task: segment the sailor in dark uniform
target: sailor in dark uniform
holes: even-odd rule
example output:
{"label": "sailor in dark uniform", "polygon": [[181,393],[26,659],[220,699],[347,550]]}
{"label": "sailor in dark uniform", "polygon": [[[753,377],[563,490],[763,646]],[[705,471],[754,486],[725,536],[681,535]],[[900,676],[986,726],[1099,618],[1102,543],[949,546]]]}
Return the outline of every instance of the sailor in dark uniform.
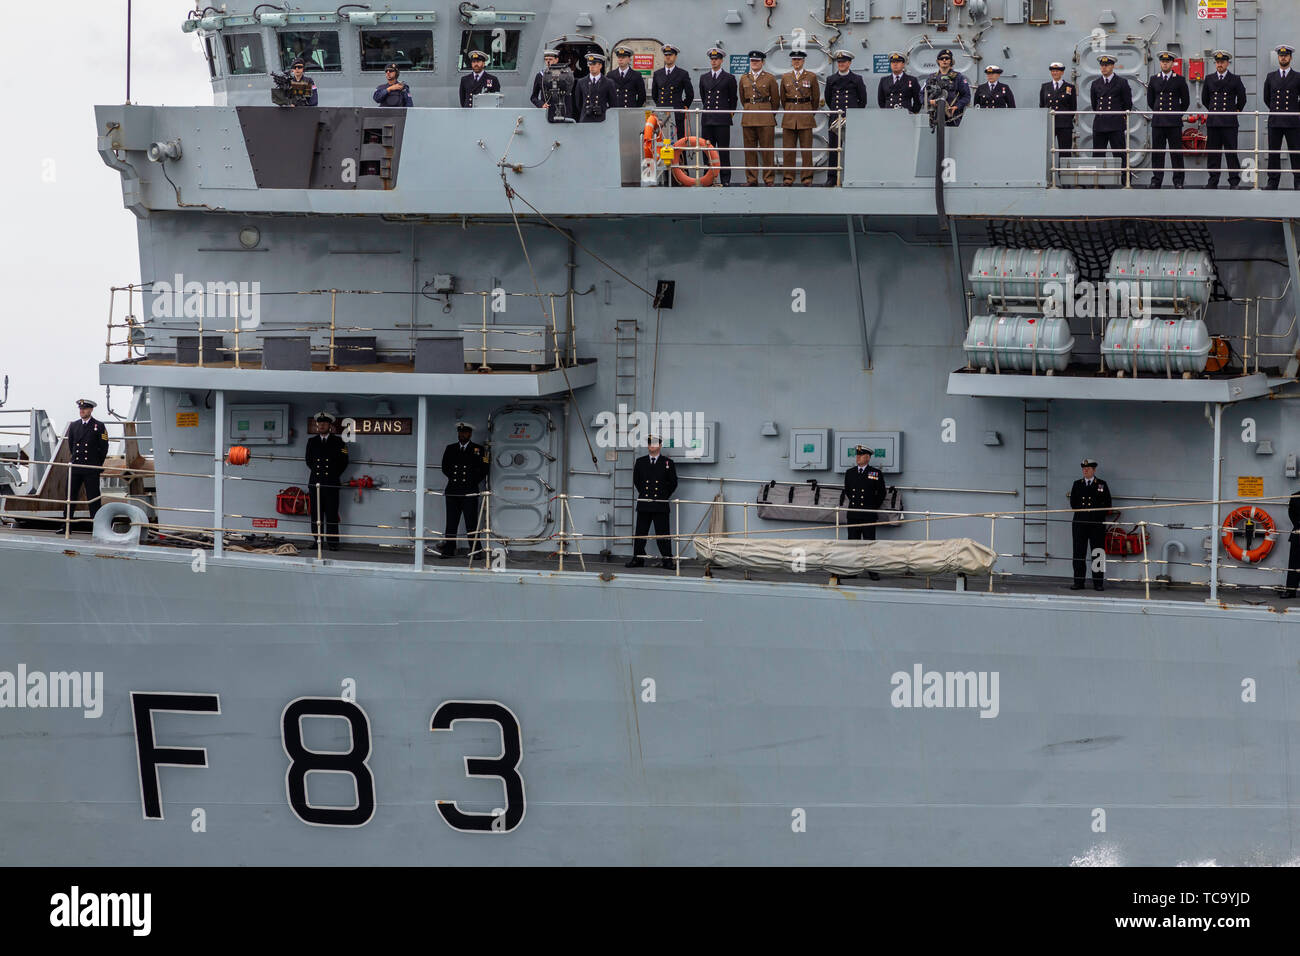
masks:
{"label": "sailor in dark uniform", "polygon": [[735,112],[739,105],[737,80],[731,73],[723,68],[724,51],[715,47],[707,52],[711,68],[699,78],[699,88],[702,110],[701,135],[717,148],[721,167],[720,178],[723,187],[729,186],[731,181],[730,134]]}
{"label": "sailor in dark uniform", "polygon": [[614,50],[618,65],[607,74],[614,87],[614,108],[639,108],[644,106],[647,96],[645,81],[641,73],[630,66],[632,50],[622,45]]}
{"label": "sailor in dark uniform", "polygon": [[[964,75],[953,70],[953,56],[950,50],[945,49],[940,51],[936,59],[938,70],[927,78],[926,85],[927,89],[926,96],[931,96],[929,89],[945,80],[950,87],[946,112],[946,125],[956,127],[960,125],[965,109],[970,104],[972,97],[969,83]],[[936,106],[937,98],[931,98],[926,105],[932,109]]]}
{"label": "sailor in dark uniform", "polygon": [[[671,44],[665,44],[662,49],[665,66],[653,73],[651,87],[651,98],[658,109],[670,109],[680,111],[690,107],[694,99],[694,90],[688,73],[682,68],[675,66],[679,50]],[[685,112],[674,112],[675,139],[688,135]]]}
{"label": "sailor in dark uniform", "polygon": [[408,85],[399,79],[400,74],[396,63],[390,63],[385,67],[386,79],[376,89],[373,95],[374,101],[381,106],[390,107],[413,107],[413,102]]}
{"label": "sailor in dark uniform", "polygon": [[542,54],[542,59],[546,64],[533,79],[533,91],[527,100],[539,109],[546,109],[546,122],[555,122],[555,114],[557,110],[564,114],[568,113],[568,100],[573,98],[573,71],[566,66],[562,71],[568,80],[568,90],[562,105],[559,100],[552,100],[546,86],[549,79],[548,73],[560,66],[560,51],[556,49],[546,49]]}
{"label": "sailor in dark uniform", "polygon": [[648,436],[648,454],[637,459],[633,472],[633,483],[636,490],[636,526],[633,558],[627,562],[626,567],[643,567],[647,537],[653,524],[661,559],[661,567],[673,568],[673,550],[670,538],[670,500],[677,487],[678,480],[675,467],[670,459],[662,454],[661,439],[657,436]]}
{"label": "sailor in dark uniform", "polygon": [[1132,91],[1126,78],[1114,75],[1115,58],[1107,53],[1098,58],[1102,75],[1093,81],[1090,91],[1090,109],[1097,115],[1093,115],[1093,158],[1105,157],[1108,150],[1121,158],[1121,168],[1127,168],[1126,138],[1126,113],[1133,108]]}
{"label": "sailor in dark uniform", "polygon": [[470,51],[468,58],[471,66],[471,72],[462,77],[459,86],[459,100],[462,108],[472,108],[474,96],[479,94],[501,92],[501,85],[497,77],[486,71],[485,66],[488,61],[487,55],[479,50]]}
{"label": "sailor in dark uniform", "polygon": [[576,81],[573,96],[574,117],[577,123],[592,122],[603,122],[607,111],[613,107],[614,95],[614,85],[609,79],[601,74],[605,60],[602,54],[588,53],[585,58],[588,65],[589,75]]}
{"label": "sailor in dark uniform", "polygon": [[1288,516],[1292,524],[1292,529],[1289,536],[1290,544],[1287,565],[1287,575],[1285,581],[1285,588],[1281,594],[1284,599],[1295,599],[1297,587],[1300,583],[1300,490],[1291,495],[1288,505]]}
{"label": "sailor in dark uniform", "polygon": [[1061,165],[1060,159],[1070,155],[1072,149],[1073,129],[1075,117],[1072,113],[1078,109],[1077,87],[1064,79],[1065,65],[1060,61],[1049,64],[1051,79],[1040,87],[1039,108],[1054,110],[1053,124],[1058,152],[1055,165]]}
{"label": "sailor in dark uniform", "polygon": [[[849,508],[847,515],[849,540],[876,540],[876,523],[879,519],[878,510],[887,495],[886,483],[880,470],[871,466],[872,449],[861,445],[855,447],[855,465],[848,468],[844,474],[841,501],[846,502]],[[868,571],[868,577],[872,580],[879,580],[879,574]]]}
{"label": "sailor in dark uniform", "polygon": [[[1083,477],[1075,481],[1069,494],[1070,505],[1074,512],[1072,524],[1073,550],[1073,577],[1072,590],[1083,590],[1088,567],[1094,563],[1094,550],[1104,550],[1104,519],[1112,504],[1112,496],[1107,484],[1096,476],[1097,461],[1086,457],[1081,463]],[[1093,585],[1095,590],[1104,591],[1104,571],[1093,567]]]}
{"label": "sailor in dark uniform", "polygon": [[[1262,100],[1271,113],[1267,126],[1269,150],[1268,175],[1266,189],[1275,190],[1279,188],[1281,177],[1281,150],[1284,143],[1288,146],[1294,188],[1300,189],[1300,76],[1291,66],[1294,47],[1284,43],[1276,48],[1279,70],[1269,73],[1264,83]],[[1285,113],[1293,115],[1276,115]]]}
{"label": "sailor in dark uniform", "polygon": [[[846,118],[848,109],[861,109],[866,107],[868,100],[866,85],[861,75],[851,71],[853,55],[849,50],[840,50],[835,53],[836,71],[826,81],[823,92],[826,108],[839,111],[841,117]],[[835,130],[833,120],[828,135],[828,175],[824,185],[830,187],[837,185],[839,176],[836,166],[843,166],[842,157],[837,151],[843,141],[841,132]]]}
{"label": "sailor in dark uniform", "polygon": [[319,539],[323,536],[329,550],[338,550],[340,479],[349,462],[347,444],[332,430],[337,417],[328,412],[322,411],[315,416],[316,432],[307,442],[305,460],[309,470],[309,488],[311,525],[313,534]]}
{"label": "sailor in dark uniform", "polygon": [[1235,189],[1241,188],[1240,164],[1238,154],[1239,121],[1237,116],[1247,104],[1247,96],[1242,79],[1228,70],[1231,56],[1227,51],[1219,50],[1214,52],[1216,71],[1209,74],[1203,82],[1202,105],[1209,113],[1207,120],[1207,167],[1210,175],[1205,189],[1218,189],[1221,165],[1226,155],[1229,187]]}
{"label": "sailor in dark uniform", "polygon": [[1159,55],[1161,71],[1151,76],[1147,88],[1148,105],[1153,111],[1151,124],[1152,134],[1152,178],[1148,188],[1157,189],[1161,187],[1168,158],[1172,158],[1174,188],[1179,189],[1184,185],[1184,164],[1182,136],[1183,116],[1190,104],[1190,93],[1186,80],[1172,69],[1176,58],[1170,51],[1162,51]]}
{"label": "sailor in dark uniform", "polygon": [[70,522],[75,512],[78,498],[83,490],[91,518],[95,517],[100,507],[100,494],[99,481],[102,467],[107,455],[109,441],[105,426],[91,415],[97,403],[86,399],[80,399],[76,402],[80,417],[69,424],[64,435],[68,443],[70,466],[68,492],[69,503],[66,508],[66,517]]}
{"label": "sailor in dark uniform", "polygon": [[905,72],[906,58],[902,53],[894,52],[889,56],[891,73],[880,80],[877,95],[878,106],[882,109],[905,109],[914,114],[919,113],[924,105],[921,86],[917,78]]}
{"label": "sailor in dark uniform", "polygon": [[1001,82],[1002,67],[991,64],[985,68],[986,82],[975,91],[973,99],[973,106],[980,108],[1016,108],[1014,96],[1010,88]]}
{"label": "sailor in dark uniform", "polygon": [[471,441],[472,425],[460,420],[457,424],[457,441],[445,447],[441,468],[448,482],[445,488],[446,526],[443,544],[439,550],[442,558],[452,558],[455,554],[458,529],[463,517],[467,537],[472,551],[480,503],[479,487],[488,474],[488,457],[483,447]]}

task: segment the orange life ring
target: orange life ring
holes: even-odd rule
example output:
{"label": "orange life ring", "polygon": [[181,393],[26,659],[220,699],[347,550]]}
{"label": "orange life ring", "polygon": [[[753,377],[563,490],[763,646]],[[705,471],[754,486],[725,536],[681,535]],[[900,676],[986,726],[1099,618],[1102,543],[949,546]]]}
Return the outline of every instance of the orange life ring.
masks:
{"label": "orange life ring", "polygon": [[231,466],[240,466],[247,465],[250,459],[250,450],[244,446],[233,446],[229,449],[227,461]]}
{"label": "orange life ring", "polygon": [[659,127],[659,120],[655,114],[651,113],[647,115],[643,136],[643,158],[648,159],[654,158],[655,152],[654,144],[656,131]]}
{"label": "orange life ring", "polygon": [[709,166],[708,170],[698,179],[690,175],[674,164],[672,174],[679,184],[686,186],[710,186],[717,178],[720,171],[720,160],[718,152],[708,140],[694,136],[686,136],[676,141],[673,145],[674,150],[686,147],[694,147],[706,150],[706,155]]}
{"label": "orange life ring", "polygon": [[[1271,535],[1276,529],[1275,523],[1267,511],[1255,506],[1242,506],[1233,511],[1222,524],[1223,535],[1222,542],[1226,550],[1234,559],[1248,564],[1261,562],[1271,551],[1274,545]],[[1244,548],[1236,542],[1235,533],[1240,522],[1246,525],[1260,525],[1264,530],[1264,536],[1258,545],[1249,549]]]}

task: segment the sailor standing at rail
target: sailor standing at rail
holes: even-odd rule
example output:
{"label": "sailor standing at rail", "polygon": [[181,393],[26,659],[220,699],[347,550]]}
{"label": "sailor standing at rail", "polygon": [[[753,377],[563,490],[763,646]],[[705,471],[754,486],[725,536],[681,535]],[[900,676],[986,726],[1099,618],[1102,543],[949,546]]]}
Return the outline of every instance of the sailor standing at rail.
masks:
{"label": "sailor standing at rail", "polygon": [[[847,514],[848,524],[848,540],[876,541],[876,524],[879,520],[878,511],[887,494],[886,484],[881,471],[871,466],[872,449],[858,444],[855,448],[855,465],[848,468],[844,475],[841,501],[846,502],[850,509]],[[879,574],[869,570],[868,577],[872,580],[879,580]]]}
{"label": "sailor standing at rail", "polygon": [[1096,477],[1097,461],[1085,457],[1081,463],[1083,477],[1075,481],[1069,495],[1070,506],[1074,511],[1072,526],[1073,548],[1073,581],[1070,590],[1083,590],[1088,566],[1095,560],[1094,552],[1100,548],[1103,552],[1100,567],[1093,565],[1093,586],[1096,591],[1104,590],[1104,519],[1112,504],[1111,492],[1106,483]]}
{"label": "sailor standing at rail", "polygon": [[677,487],[678,479],[672,460],[662,454],[661,438],[651,434],[648,438],[648,454],[639,458],[634,465],[633,482],[637,494],[636,509],[636,525],[633,558],[626,563],[626,567],[643,567],[647,538],[653,525],[661,558],[660,567],[673,568],[673,562],[669,502]]}
{"label": "sailor standing at rail", "polygon": [[880,109],[895,109],[904,108],[914,115],[922,110],[923,97],[920,83],[917,78],[905,72],[906,58],[901,52],[892,52],[889,57],[891,73],[880,80],[877,93],[877,102]]}
{"label": "sailor standing at rail", "polygon": [[105,426],[91,415],[96,403],[85,398],[76,401],[80,418],[68,424],[65,434],[68,445],[70,463],[66,517],[70,522],[75,512],[78,495],[84,490],[91,519],[95,517],[100,507],[100,492],[99,483],[102,467],[107,455],[109,441]]}
{"label": "sailor standing at rail", "polygon": [[312,533],[318,540],[322,538],[330,551],[338,550],[340,479],[349,464],[348,448],[341,438],[332,432],[336,417],[327,411],[320,411],[315,417],[316,434],[307,441],[305,460],[309,470],[309,490]]}
{"label": "sailor standing at rail", "polygon": [[1062,165],[1059,160],[1070,155],[1072,146],[1074,119],[1073,112],[1078,109],[1077,98],[1077,88],[1071,83],[1064,80],[1064,63],[1057,61],[1049,65],[1050,80],[1040,87],[1040,108],[1056,111],[1053,118],[1054,131],[1057,147],[1057,160],[1053,165]]}
{"label": "sailor standing at rail", "polygon": [[674,109],[675,139],[689,135],[686,124],[687,113],[681,111],[690,107],[694,99],[694,89],[687,71],[676,67],[676,61],[680,51],[674,45],[666,44],[662,48],[665,66],[655,71],[652,76],[650,95],[657,109]]}
{"label": "sailor standing at rail", "polygon": [[614,50],[618,65],[607,74],[614,87],[614,100],[613,104],[615,108],[639,108],[644,106],[647,96],[645,80],[642,74],[631,66],[632,50],[625,46],[620,46]]}
{"label": "sailor standing at rail", "polygon": [[730,135],[735,111],[738,107],[738,85],[734,76],[723,68],[723,51],[717,47],[709,49],[707,54],[710,61],[710,69],[699,78],[699,89],[702,109],[701,136],[717,148],[721,167],[720,178],[723,187],[729,186],[731,181]]}
{"label": "sailor standing at rail", "polygon": [[445,559],[454,557],[459,526],[463,515],[467,538],[472,552],[480,504],[480,487],[488,472],[488,457],[483,447],[471,441],[472,426],[463,420],[457,423],[457,441],[445,447],[441,469],[448,482],[445,488],[446,528],[440,556]]}
{"label": "sailor standing at rail", "polygon": [[1213,53],[1216,70],[1203,81],[1202,104],[1210,113],[1207,119],[1207,167],[1210,174],[1205,189],[1217,189],[1220,177],[1220,169],[1226,157],[1229,187],[1233,189],[1241,189],[1241,173],[1238,152],[1239,120],[1237,114],[1246,108],[1247,96],[1242,79],[1228,70],[1231,56],[1227,51],[1218,50]]}
{"label": "sailor standing at rail", "polygon": [[1174,189],[1183,189],[1185,175],[1182,137],[1183,115],[1190,105],[1190,93],[1186,80],[1172,69],[1176,58],[1170,51],[1162,51],[1159,56],[1161,71],[1151,76],[1147,88],[1148,105],[1154,111],[1151,122],[1152,134],[1152,178],[1148,188],[1161,189],[1168,157],[1172,159]]}
{"label": "sailor standing at rail", "polygon": [[1293,179],[1293,188],[1300,189],[1300,105],[1300,74],[1291,68],[1294,49],[1290,44],[1281,44],[1276,49],[1279,69],[1268,74],[1264,84],[1262,99],[1270,112],[1267,129],[1268,141],[1268,175],[1266,189],[1275,190],[1280,186],[1282,150],[1284,142],[1289,149],[1290,163]]}
{"label": "sailor standing at rail", "polygon": [[585,58],[590,74],[575,82],[573,94],[574,119],[577,123],[603,122],[607,111],[613,107],[615,91],[612,81],[602,75],[605,59],[603,55],[595,53],[588,53]]}
{"label": "sailor standing at rail", "polygon": [[1288,569],[1282,599],[1295,599],[1297,587],[1300,583],[1300,490],[1290,496],[1288,507],[1288,515],[1292,524],[1292,530],[1289,536],[1290,544],[1287,565]]}
{"label": "sailor standing at rail", "polygon": [[981,85],[975,93],[973,105],[979,108],[1016,108],[1014,96],[1010,88],[1001,82],[1003,70],[1000,66],[991,64],[985,68],[985,73],[987,82]]}
{"label": "sailor standing at rail", "polygon": [[473,96],[481,94],[501,91],[500,81],[494,75],[487,72],[485,68],[488,58],[486,54],[478,50],[469,52],[468,58],[472,71],[461,78],[459,88],[459,100],[462,108],[471,108],[473,104]]}
{"label": "sailor standing at rail", "polygon": [[836,72],[827,79],[824,90],[826,108],[839,111],[839,117],[833,117],[828,134],[828,171],[825,186],[831,187],[836,186],[839,178],[837,167],[843,167],[843,155],[838,151],[844,138],[844,132],[834,129],[836,121],[843,122],[847,116],[847,110],[865,108],[868,101],[866,85],[861,75],[852,72],[851,67],[853,55],[850,51],[841,49],[835,53]]}
{"label": "sailor standing at rail", "polygon": [[820,89],[816,75],[805,69],[805,53],[801,50],[791,50],[789,56],[793,68],[781,77],[782,125],[782,156],[785,187],[793,185],[795,180],[796,148],[801,165],[800,186],[811,186],[813,177],[813,133],[817,111],[821,105]]}
{"label": "sailor standing at rail", "polygon": [[[948,93],[945,115],[946,125],[956,127],[960,125],[965,108],[971,103],[972,95],[969,84],[965,76],[953,69],[953,55],[949,49],[942,49],[936,57],[937,70],[926,79],[926,96],[946,88]],[[937,106],[937,98],[928,99],[928,107],[932,110]]]}
{"label": "sailor standing at rail", "polygon": [[1113,75],[1116,59],[1108,54],[1103,54],[1098,59],[1102,75],[1093,81],[1090,92],[1093,121],[1093,158],[1105,157],[1108,149],[1121,158],[1121,169],[1127,169],[1126,134],[1127,112],[1133,108],[1132,92],[1127,79]]}

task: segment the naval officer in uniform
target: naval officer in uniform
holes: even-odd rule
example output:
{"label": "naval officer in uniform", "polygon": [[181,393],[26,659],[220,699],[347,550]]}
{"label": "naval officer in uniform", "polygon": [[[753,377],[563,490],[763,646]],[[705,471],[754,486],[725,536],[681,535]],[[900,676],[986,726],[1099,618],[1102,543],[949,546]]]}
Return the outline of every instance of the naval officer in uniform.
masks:
{"label": "naval officer in uniform", "polygon": [[1061,160],[1071,154],[1073,135],[1074,117],[1073,112],[1078,109],[1077,90],[1073,84],[1064,80],[1064,63],[1057,61],[1049,65],[1050,80],[1040,86],[1039,107],[1056,111],[1053,117],[1053,126],[1058,152],[1054,165],[1062,165]]}
{"label": "naval officer in uniform", "polygon": [[723,68],[724,51],[716,47],[709,50],[710,70],[699,78],[699,88],[702,112],[701,122],[702,136],[717,148],[721,167],[720,178],[723,187],[729,186],[731,181],[730,134],[735,112],[738,107],[738,85],[734,76]]}
{"label": "naval officer in uniform", "polygon": [[488,472],[488,457],[483,447],[471,441],[473,427],[463,420],[457,423],[457,441],[447,445],[443,456],[441,469],[448,482],[445,488],[446,526],[443,543],[439,550],[441,558],[451,558],[455,555],[457,535],[462,516],[471,550],[473,550],[480,500],[479,489]]}
{"label": "naval officer in uniform", "polygon": [[501,92],[501,85],[497,77],[486,71],[487,55],[479,50],[470,51],[468,58],[471,66],[471,72],[461,78],[459,88],[459,100],[462,108],[471,108],[473,104],[473,97],[478,94]]}
{"label": "naval officer in uniform", "polygon": [[633,558],[626,563],[626,567],[643,567],[647,538],[652,525],[657,538],[662,568],[673,568],[673,549],[670,537],[670,500],[677,487],[678,479],[672,460],[662,454],[661,438],[651,435],[648,439],[648,454],[637,459],[633,472],[633,483],[637,494],[636,509],[636,525]]}
{"label": "naval officer in uniform", "polygon": [[[885,499],[887,492],[886,484],[880,470],[871,466],[872,449],[858,444],[855,448],[855,465],[848,468],[844,474],[841,500],[849,506],[847,531],[849,540],[876,540],[876,523],[879,519],[878,510]],[[867,576],[872,580],[879,580],[879,575],[871,570]]]}
{"label": "naval officer in uniform", "polygon": [[1239,121],[1236,114],[1241,113],[1247,102],[1247,96],[1242,79],[1228,70],[1231,56],[1227,51],[1219,50],[1213,53],[1216,70],[1203,81],[1202,106],[1210,112],[1207,119],[1207,167],[1210,174],[1205,189],[1218,189],[1221,165],[1227,160],[1229,188],[1241,189],[1241,175],[1238,148]]}
{"label": "naval officer in uniform", "polygon": [[891,74],[883,77],[878,84],[877,99],[878,107],[882,109],[905,109],[914,114],[921,112],[923,102],[922,89],[919,81],[913,76],[905,72],[906,58],[901,52],[892,52],[889,57]]}
{"label": "naval officer in uniform", "polygon": [[776,160],[774,151],[775,133],[775,113],[781,106],[780,85],[775,76],[764,69],[766,52],[752,49],[749,53],[750,70],[738,82],[742,111],[742,134],[745,151],[745,172],[748,185],[756,187],[761,170],[765,186],[774,185]]}
{"label": "naval officer in uniform", "polygon": [[986,82],[975,91],[973,99],[973,105],[978,108],[1016,108],[1014,96],[1010,88],[1001,82],[1003,70],[999,65],[991,64],[985,68]]}
{"label": "naval officer in uniform", "polygon": [[665,44],[662,48],[665,66],[655,71],[652,76],[650,96],[657,108],[674,110],[675,139],[688,135],[686,120],[687,114],[681,111],[690,107],[694,99],[694,89],[687,71],[675,65],[680,51],[673,44]]}
{"label": "naval officer in uniform", "polygon": [[[1104,550],[1104,519],[1112,504],[1112,496],[1107,484],[1096,476],[1097,461],[1085,457],[1081,463],[1082,477],[1074,482],[1069,495],[1070,506],[1074,511],[1072,523],[1073,553],[1073,582],[1069,589],[1082,591],[1088,566],[1094,561],[1094,550]],[[1093,586],[1096,591],[1104,591],[1104,570],[1093,569]]]}
{"label": "naval officer in uniform", "polygon": [[[572,92],[575,81],[571,70],[566,66],[561,68],[559,64],[560,54],[559,49],[547,49],[543,53],[545,67],[535,76],[529,101],[536,107],[546,109],[548,122],[563,121],[568,118],[568,110],[572,97]],[[551,71],[557,71],[554,77]],[[558,90],[552,89],[558,85]]]}
{"label": "naval officer in uniform", "polygon": [[102,467],[107,455],[109,441],[105,426],[91,415],[97,403],[87,399],[79,399],[76,403],[79,410],[79,418],[68,425],[65,434],[69,450],[69,463],[68,504],[66,508],[66,518],[70,522],[75,512],[78,496],[83,490],[91,518],[95,517],[100,507],[100,494],[99,481]]}
{"label": "naval officer in uniform", "polygon": [[618,108],[639,108],[644,106],[647,96],[645,81],[641,73],[630,66],[632,50],[625,46],[620,46],[614,51],[617,61],[616,67],[609,72],[608,76],[614,88],[613,107]]}
{"label": "naval officer in uniform", "polygon": [[1126,134],[1126,115],[1133,105],[1131,88],[1126,78],[1114,76],[1116,59],[1108,54],[1102,54],[1098,59],[1102,75],[1093,81],[1090,91],[1091,109],[1094,113],[1093,120],[1093,158],[1105,157],[1108,150],[1121,158],[1121,169],[1127,169]]}
{"label": "naval officer in uniform", "polygon": [[[1284,142],[1289,149],[1290,163],[1293,179],[1293,188],[1300,189],[1300,114],[1300,88],[1300,75],[1291,68],[1294,49],[1291,45],[1285,44],[1276,47],[1279,69],[1268,74],[1264,84],[1262,99],[1271,113],[1268,120],[1268,175],[1266,189],[1277,190],[1281,179],[1281,150]],[[1286,113],[1293,115],[1276,115]]]}
{"label": "naval officer in uniform", "polygon": [[1186,80],[1172,69],[1176,58],[1170,51],[1162,51],[1159,55],[1161,70],[1150,77],[1147,88],[1148,104],[1152,111],[1152,178],[1148,188],[1161,189],[1168,157],[1172,159],[1174,189],[1182,189],[1184,184],[1184,163],[1182,135],[1183,115],[1190,106],[1190,93]]}
{"label": "naval officer in uniform", "polygon": [[[826,108],[839,111],[841,121],[847,118],[847,109],[864,109],[869,101],[866,86],[862,76],[851,71],[853,55],[850,51],[841,49],[835,53],[836,71],[826,82],[824,90]],[[828,172],[825,186],[836,186],[839,176],[835,167],[843,165],[843,156],[837,152],[843,140],[843,133],[835,129],[834,119],[828,132]]]}
{"label": "naval officer in uniform", "polygon": [[783,182],[786,187],[795,183],[796,147],[802,167],[799,184],[810,187],[813,177],[813,159],[812,142],[817,110],[821,107],[820,87],[816,75],[804,68],[806,56],[802,50],[791,50],[789,55],[792,69],[781,77],[781,98],[783,110],[782,125]]}
{"label": "naval officer in uniform", "polygon": [[589,75],[578,80],[574,86],[573,96],[574,118],[577,123],[603,122],[607,111],[613,107],[615,92],[613,84],[608,77],[602,75],[605,59],[603,55],[595,53],[588,53],[585,58],[589,71]]}
{"label": "naval officer in uniform", "polygon": [[341,438],[332,431],[337,417],[326,411],[320,411],[315,417],[316,434],[309,438],[306,447],[305,460],[309,470],[309,490],[312,533],[318,539],[322,538],[330,551],[338,550],[340,481],[343,472],[349,465],[348,448]]}

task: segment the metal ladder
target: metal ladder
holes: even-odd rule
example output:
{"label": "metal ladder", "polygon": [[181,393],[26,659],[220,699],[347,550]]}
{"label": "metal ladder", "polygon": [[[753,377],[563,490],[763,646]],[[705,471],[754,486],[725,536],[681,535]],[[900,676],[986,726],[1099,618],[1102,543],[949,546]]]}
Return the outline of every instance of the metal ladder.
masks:
{"label": "metal ladder", "polygon": [[1025,563],[1046,563],[1049,525],[1046,515],[1031,516],[1029,511],[1048,508],[1049,422],[1049,402],[1045,400],[1024,400],[1024,461],[1023,465],[1024,489],[1023,509],[1026,513],[1022,521],[1022,558]]}
{"label": "metal ladder", "polygon": [[[636,410],[639,326],[634,319],[616,320],[615,359],[615,414],[619,412],[619,405],[625,406],[629,415]],[[634,533],[635,491],[633,483],[633,472],[637,450],[619,448],[616,453],[613,472],[613,533],[616,537],[610,547],[631,543],[631,537]]]}
{"label": "metal ladder", "polygon": [[1258,74],[1258,0],[1235,0],[1233,11],[1234,29],[1231,68],[1241,78],[1247,94],[1251,96],[1257,95],[1259,91]]}

